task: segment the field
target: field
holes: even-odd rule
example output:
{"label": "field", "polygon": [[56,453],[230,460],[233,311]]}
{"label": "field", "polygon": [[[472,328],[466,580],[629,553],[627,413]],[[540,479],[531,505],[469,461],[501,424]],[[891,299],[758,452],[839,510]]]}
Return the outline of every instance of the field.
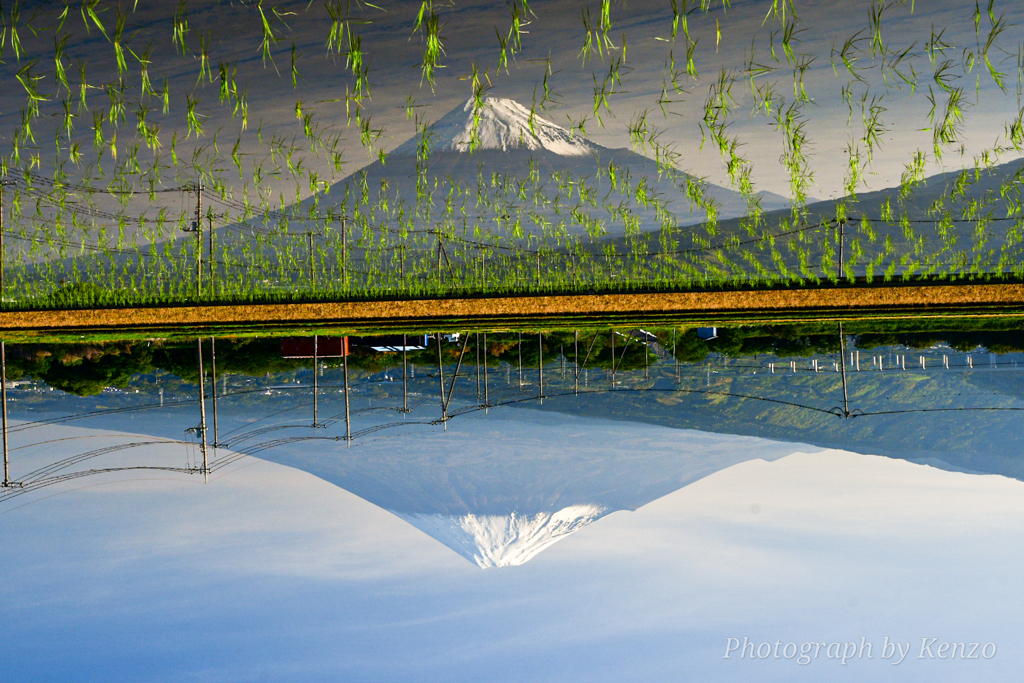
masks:
{"label": "field", "polygon": [[[396,300],[710,291],[748,288],[772,290],[926,282],[1024,281],[1024,185],[1019,158],[1024,151],[1023,71],[1000,43],[1012,22],[990,6],[987,18],[966,11],[948,16],[974,32],[944,34],[898,44],[883,40],[882,9],[842,44],[816,41],[791,4],[775,2],[744,39],[721,51],[721,74],[700,73],[696,36],[725,20],[727,3],[658,10],[659,29],[635,27],[644,46],[626,62],[626,33],[618,46],[609,34],[615,12],[605,0],[598,32],[585,17],[583,50],[563,48],[558,64],[548,54],[538,83],[539,53],[508,70],[525,44],[518,27],[535,11],[515,2],[491,10],[512,12],[512,29],[496,32],[500,52],[469,42],[460,71],[443,69],[460,49],[442,35],[441,10],[425,2],[418,15],[333,0],[320,5],[280,4],[269,16],[261,6],[206,4],[175,13],[94,3],[76,13],[51,7],[11,18],[9,60],[3,66],[11,132],[0,160],[0,306],[9,311]],[[837,106],[850,112],[844,153],[815,160],[834,179],[816,190],[829,201],[813,202],[815,144],[809,136],[812,108]],[[967,150],[968,113],[983,106],[1009,118],[993,146]],[[693,123],[711,150],[717,185],[704,172],[683,170]],[[387,79],[385,105],[371,96],[370,81],[399,50],[410,78]],[[594,80],[593,108],[587,98],[557,96],[551,83],[564,68],[563,83]],[[885,21],[908,22],[926,32],[928,21],[901,2],[886,6]],[[924,146],[881,163],[884,145],[921,132]],[[887,113],[895,97],[930,99],[931,114]],[[776,134],[747,141],[736,132],[747,104],[758,129]],[[757,148],[780,163],[758,175],[746,151]],[[634,78],[655,96],[632,100],[616,97]],[[488,94],[500,80],[520,99],[532,88],[530,105]],[[785,180],[770,192],[755,188],[755,179]],[[605,133],[621,149],[596,144],[591,133]],[[549,121],[564,104],[569,127]],[[371,123],[371,116],[397,124],[397,133]],[[456,128],[434,125],[460,115]],[[828,57],[833,68],[808,70]],[[385,39],[412,29],[398,44]]]}
{"label": "field", "polygon": [[86,308],[57,311],[0,311],[0,329],[8,339],[38,339],[64,336],[127,335],[172,336],[207,333],[247,335],[284,328],[293,332],[326,329],[344,333],[401,332],[448,330],[568,329],[600,325],[676,324],[681,326],[829,321],[981,317],[993,318],[1024,314],[1024,284],[910,284],[898,286],[850,287],[816,287],[694,292],[658,292],[623,294],[454,298],[272,304]]}

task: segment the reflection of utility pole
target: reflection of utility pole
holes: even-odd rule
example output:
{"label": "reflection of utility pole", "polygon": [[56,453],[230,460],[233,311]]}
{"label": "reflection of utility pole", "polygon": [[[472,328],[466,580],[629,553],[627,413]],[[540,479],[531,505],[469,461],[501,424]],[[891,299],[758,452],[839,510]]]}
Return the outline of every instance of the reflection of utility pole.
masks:
{"label": "reflection of utility pole", "polygon": [[437,257],[436,272],[438,280],[439,286],[442,281],[442,244],[440,235],[438,232],[437,237]]}
{"label": "reflection of utility pole", "polygon": [[480,364],[480,333],[478,332],[475,336],[476,367],[476,398],[478,405],[480,401],[481,387]]}
{"label": "reflection of utility pole", "polygon": [[209,259],[208,270],[209,284],[211,297],[216,296],[215,288],[214,265],[214,240],[213,217],[212,211],[208,215],[209,227],[208,225],[209,235]]}
{"label": "reflection of utility pole", "polygon": [[202,296],[202,202],[202,195],[204,186],[201,179],[196,187],[197,199],[196,218],[195,222],[196,238],[196,266],[197,288],[197,298]]}
{"label": "reflection of utility pole", "polygon": [[219,437],[218,416],[217,397],[216,384],[217,380],[215,352],[215,337],[211,337],[211,364],[212,386],[213,420],[214,428],[213,449],[219,448]]}
{"label": "reflection of utility pole", "polygon": [[0,341],[0,382],[2,382],[0,400],[2,404],[3,453],[4,457],[4,472],[3,487],[10,487],[8,439],[7,410],[6,373],[5,342]]}
{"label": "reflection of utility pole", "polygon": [[314,255],[314,248],[313,239],[314,233],[311,229],[308,234],[309,259],[311,283],[311,290],[315,293],[316,285],[316,277]]}
{"label": "reflection of utility pole", "polygon": [[0,181],[0,306],[1,308],[6,294],[5,283],[5,259],[4,232],[5,228],[4,219],[3,194],[3,187],[15,185],[15,181],[3,177]]}
{"label": "reflection of utility pole", "polygon": [[845,220],[839,222],[839,248],[838,252],[839,268],[839,281],[844,277],[844,253],[845,231]]}
{"label": "reflection of utility pole", "polygon": [[847,383],[845,355],[845,342],[842,324],[840,321],[839,325],[840,357],[841,373],[843,388],[844,399],[843,418],[850,418]]}
{"label": "reflection of utility pole", "polygon": [[2,484],[2,488],[21,487],[22,483],[11,481],[9,467],[8,430],[7,407],[6,376],[6,365],[5,342],[0,341],[0,395],[0,401],[2,401],[2,427],[3,433],[2,437],[4,462],[4,476]]}
{"label": "reflection of utility pole", "polygon": [[[197,300],[202,294],[202,251],[203,247],[202,234],[202,195],[204,188],[202,179],[194,186],[191,189],[196,192],[197,199],[195,219],[189,227],[183,228],[183,232],[196,232],[196,294]],[[212,261],[212,250],[211,252],[211,263]]]}
{"label": "reflection of utility pole", "polygon": [[347,257],[347,218],[342,216],[341,238],[342,254],[342,279],[343,289],[347,294],[348,288]]}
{"label": "reflection of utility pole", "polygon": [[536,255],[537,256],[536,271],[536,285],[539,291],[541,282],[541,249],[539,244]]}
{"label": "reflection of utility pole", "polygon": [[204,477],[208,482],[209,467],[208,458],[206,424],[205,399],[205,374],[203,369],[202,350],[202,343],[200,337],[197,340],[200,405],[200,422],[201,444],[201,450],[203,458],[203,469]]}

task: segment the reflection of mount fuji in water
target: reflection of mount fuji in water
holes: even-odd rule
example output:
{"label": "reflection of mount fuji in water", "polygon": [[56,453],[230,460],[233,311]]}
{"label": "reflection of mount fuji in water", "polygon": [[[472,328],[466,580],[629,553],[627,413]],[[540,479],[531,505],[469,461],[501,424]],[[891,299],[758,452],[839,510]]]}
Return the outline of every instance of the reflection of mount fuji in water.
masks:
{"label": "reflection of mount fuji in water", "polygon": [[291,450],[270,455],[268,459],[307,471],[397,515],[481,567],[521,565],[555,543],[611,512],[635,509],[727,467],[752,459],[774,460],[798,450],[791,444],[626,423],[539,413],[535,411],[504,411],[452,421],[447,432],[419,430],[325,453]]}
{"label": "reflection of mount fuji in water", "polygon": [[[473,99],[458,106],[433,123],[425,132],[430,151],[423,170],[431,186],[436,182],[444,189],[453,181],[475,192],[481,175],[486,186],[494,174],[508,179],[502,183],[510,188],[536,174],[549,200],[557,194],[551,174],[568,174],[574,184],[582,180],[596,191],[597,204],[625,202],[644,230],[660,229],[661,225],[656,208],[639,205],[629,195],[614,191],[608,177],[609,164],[615,164],[620,181],[628,175],[635,186],[643,180],[667,204],[677,223],[687,226],[705,220],[706,212],[692,205],[680,183],[686,184],[682,174],[674,181],[658,169],[656,161],[625,148],[611,149],[595,143],[552,122],[511,99],[486,97],[475,113]],[[359,193],[360,178],[364,178],[371,194],[377,194],[383,181],[407,203],[414,204],[417,198],[418,151],[423,138],[416,135],[393,150],[383,164],[377,160],[331,188],[323,204],[339,204],[347,191]],[[737,191],[708,183],[705,193],[716,202],[719,218],[737,217],[748,214],[747,200]],[[788,198],[766,192],[760,192],[761,207],[767,211],[790,207]],[[549,208],[538,209],[553,221],[566,217],[579,198],[563,197],[562,216],[555,216]],[[613,235],[622,234],[622,220],[609,218],[603,209],[594,212],[607,218],[606,230]],[[566,228],[571,232],[583,231],[570,220]]]}

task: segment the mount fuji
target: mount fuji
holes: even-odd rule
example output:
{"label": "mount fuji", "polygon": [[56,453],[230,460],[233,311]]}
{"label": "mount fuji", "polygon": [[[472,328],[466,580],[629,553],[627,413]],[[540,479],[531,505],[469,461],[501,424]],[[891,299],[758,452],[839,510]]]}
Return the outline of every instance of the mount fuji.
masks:
{"label": "mount fuji", "polygon": [[794,444],[535,411],[511,409],[507,412],[473,417],[450,423],[447,432],[424,431],[372,441],[340,452],[331,449],[283,448],[259,457],[309,472],[394,514],[481,568],[510,567],[525,564],[547,549],[611,513],[634,510],[720,470],[752,459],[775,460],[797,451]]}
{"label": "mount fuji", "polygon": [[[620,177],[629,176],[636,182],[643,178],[667,207],[677,225],[690,225],[702,222],[706,217],[704,211],[691,205],[682,188],[661,173],[655,161],[625,148],[613,149],[597,144],[538,115],[532,116],[527,108],[512,99],[487,97],[475,114],[472,100],[459,105],[428,127],[424,133],[428,145],[427,176],[432,185],[436,180],[442,187],[453,182],[475,189],[479,173],[489,178],[493,173],[523,180],[538,171],[543,182],[554,173],[569,173],[573,179],[585,179],[588,186],[596,189],[598,203],[613,190],[607,172],[610,163],[618,167]],[[361,176],[374,193],[384,180],[408,205],[416,201],[417,154],[422,138],[416,136],[401,144],[386,157],[384,163],[376,161],[331,187],[326,198],[328,204],[340,202],[346,191],[353,191]],[[740,193],[720,186],[706,185],[706,193],[717,203],[720,220],[747,214],[747,203]],[[661,222],[655,208],[640,206],[632,199],[630,209],[644,231],[661,229]],[[760,193],[762,210],[768,211],[790,207],[788,198],[769,193]],[[610,219],[606,224],[608,236],[615,237],[625,232],[623,226]],[[622,201],[622,197],[615,195],[614,202]]]}

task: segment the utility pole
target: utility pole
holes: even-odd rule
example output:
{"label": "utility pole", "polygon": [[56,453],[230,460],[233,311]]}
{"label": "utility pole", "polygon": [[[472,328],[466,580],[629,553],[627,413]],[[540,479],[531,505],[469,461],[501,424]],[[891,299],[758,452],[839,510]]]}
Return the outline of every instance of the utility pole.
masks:
{"label": "utility pole", "polygon": [[539,366],[539,396],[541,405],[543,405],[544,391],[544,375],[543,368],[544,370],[543,353],[543,334],[538,332]]}
{"label": "utility pole", "polygon": [[313,420],[312,427],[316,428],[320,426],[318,422],[318,335],[314,335],[313,368]]}
{"label": "utility pole", "polygon": [[611,388],[614,389],[615,387],[615,372],[616,368],[615,355],[615,333],[613,329],[611,332],[611,358],[612,362],[611,373]]}
{"label": "utility pole", "polygon": [[645,380],[649,378],[649,342],[645,340],[644,348],[645,362]]}
{"label": "utility pole", "polygon": [[842,372],[842,379],[844,399],[843,417],[848,419],[850,417],[848,396],[846,370],[845,351],[845,340],[842,325],[840,321],[839,326],[840,348],[840,365]]}
{"label": "utility pole", "polygon": [[677,388],[680,383],[680,371],[679,362],[677,354],[677,330],[673,327],[673,356],[675,364],[676,376],[676,380]]}
{"label": "utility pole", "polygon": [[403,404],[402,413],[404,414],[409,412],[408,405],[408,368],[407,353],[408,343],[407,334],[403,334]]}
{"label": "utility pole", "polygon": [[578,381],[580,372],[578,355],[579,349],[579,334],[577,329],[574,332],[574,394],[578,395]]}
{"label": "utility pole", "polygon": [[8,440],[8,420],[7,407],[5,342],[0,341],[0,401],[2,401],[2,427],[3,433],[2,437],[4,462],[4,476],[2,484],[2,488],[23,487],[21,483],[12,481],[10,477]]}
{"label": "utility pole", "polygon": [[519,331],[518,336],[517,350],[518,352],[518,362],[519,384],[519,391],[522,391],[523,383],[522,349],[522,335]]}
{"label": "utility pole", "polygon": [[200,422],[201,444],[201,450],[203,458],[203,471],[205,480],[208,481],[209,467],[207,443],[205,403],[205,374],[203,369],[202,348],[201,338],[197,339],[200,404]]}
{"label": "utility pole", "polygon": [[489,413],[488,371],[488,367],[486,357],[487,353],[487,341],[486,332],[484,332],[483,340],[484,364],[484,398],[485,414]]}
{"label": "utility pole", "polygon": [[435,333],[437,345],[438,359],[438,371],[441,404],[442,412],[442,421],[446,432],[447,414],[447,405],[445,401],[445,393],[443,367],[442,349],[441,344],[441,332]]}
{"label": "utility pole", "polygon": [[350,447],[351,439],[350,411],[349,394],[349,384],[347,358],[348,352],[348,338],[344,337],[342,343],[343,373],[345,408],[346,436],[346,441],[347,447]]}
{"label": "utility pole", "polygon": [[213,421],[214,429],[214,436],[212,445],[214,449],[219,448],[218,406],[217,401],[217,390],[216,385],[217,381],[215,347],[215,337],[211,336],[211,363],[212,385]]}

